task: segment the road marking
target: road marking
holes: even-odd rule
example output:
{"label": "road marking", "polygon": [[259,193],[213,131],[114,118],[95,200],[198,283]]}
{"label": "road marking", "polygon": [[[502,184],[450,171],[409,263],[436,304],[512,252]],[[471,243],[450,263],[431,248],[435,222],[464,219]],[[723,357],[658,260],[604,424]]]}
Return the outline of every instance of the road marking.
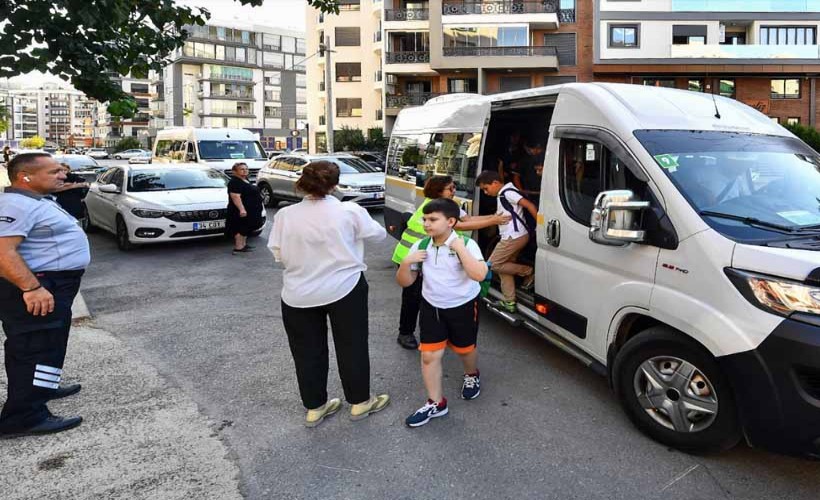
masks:
{"label": "road marking", "polygon": [[700,465],[696,464],[685,471],[670,482],[659,491],[663,492],[675,484],[700,467]]}
{"label": "road marking", "polygon": [[334,470],[346,471],[358,473],[362,471],[344,468],[328,466],[318,464],[319,467],[321,467]]}

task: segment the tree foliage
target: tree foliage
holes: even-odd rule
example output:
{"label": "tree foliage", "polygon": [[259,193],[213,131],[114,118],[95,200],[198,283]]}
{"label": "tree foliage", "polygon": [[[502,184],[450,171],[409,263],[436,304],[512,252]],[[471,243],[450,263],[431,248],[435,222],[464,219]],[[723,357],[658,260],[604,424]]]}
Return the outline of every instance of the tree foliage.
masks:
{"label": "tree foliage", "polygon": [[786,124],[784,127],[811,147],[816,151],[820,152],[820,133],[815,128],[798,124],[790,125]]}
{"label": "tree foliage", "polygon": [[[183,6],[169,0],[1,0],[0,6],[0,62],[0,77],[12,77],[36,71],[53,74],[71,83],[76,89],[102,102],[131,101],[111,76],[130,74],[137,77],[147,77],[149,70],[160,71],[167,63],[173,50],[183,45],[188,34],[182,29],[185,25],[204,25],[211,15],[206,9]],[[324,12],[338,13],[338,0],[306,0],[307,4]],[[242,4],[260,7],[264,0],[235,0]],[[273,8],[270,1],[265,8]]]}
{"label": "tree foliage", "polygon": [[334,130],[334,148],[338,151],[359,151],[363,150],[366,142],[364,135],[359,128],[343,127],[339,130]]}
{"label": "tree foliage", "polygon": [[8,129],[10,124],[10,120],[11,116],[8,108],[4,105],[0,105],[0,134],[5,133]]}
{"label": "tree foliage", "polygon": [[45,146],[46,141],[43,137],[36,135],[29,138],[22,139],[20,142],[20,146],[25,149],[39,149]]}
{"label": "tree foliage", "polygon": [[142,147],[142,145],[138,139],[134,137],[129,136],[122,139],[114,146],[114,153],[131,149],[137,149]]}
{"label": "tree foliage", "polygon": [[380,128],[369,128],[368,133],[367,142],[365,148],[369,151],[384,152],[387,150],[389,139],[384,136],[384,131]]}

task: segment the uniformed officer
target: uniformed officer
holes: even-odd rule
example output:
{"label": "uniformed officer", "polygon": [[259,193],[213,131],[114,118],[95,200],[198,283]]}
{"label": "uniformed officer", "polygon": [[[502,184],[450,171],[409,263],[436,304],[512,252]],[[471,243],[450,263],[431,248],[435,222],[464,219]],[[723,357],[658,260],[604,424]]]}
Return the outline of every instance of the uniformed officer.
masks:
{"label": "uniformed officer", "polygon": [[8,169],[11,186],[0,194],[0,317],[5,335],[5,365],[8,381],[8,397],[0,415],[0,436],[59,432],[80,425],[82,417],[59,417],[51,414],[46,405],[48,400],[73,394],[81,390],[79,385],[59,387],[71,323],[71,306],[79,289],[81,277],[90,260],[89,243],[77,221],[48,196],[63,185],[65,174],[61,166],[47,154],[19,154],[9,162]]}

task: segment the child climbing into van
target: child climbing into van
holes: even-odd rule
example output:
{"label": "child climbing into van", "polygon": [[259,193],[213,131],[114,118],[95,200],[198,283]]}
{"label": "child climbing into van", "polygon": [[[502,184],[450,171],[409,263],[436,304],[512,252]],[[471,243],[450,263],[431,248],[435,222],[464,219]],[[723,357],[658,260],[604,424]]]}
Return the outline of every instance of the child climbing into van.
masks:
{"label": "child climbing into van", "polygon": [[448,410],[442,387],[442,361],[447,345],[460,356],[464,367],[464,373],[461,397],[466,400],[474,399],[480,395],[480,384],[476,346],[478,323],[478,302],[481,289],[479,282],[486,276],[488,269],[477,243],[468,237],[460,235],[453,229],[459,218],[459,206],[453,201],[444,197],[429,201],[423,208],[423,223],[426,237],[414,243],[409,253],[401,262],[396,278],[401,287],[409,287],[423,273],[420,315],[420,343],[422,375],[428,398],[426,403],[406,419],[406,426],[417,427],[426,424],[430,419],[446,415]]}
{"label": "child climbing into van", "polygon": [[532,287],[535,277],[533,267],[516,263],[517,256],[528,244],[531,230],[524,216],[524,210],[527,210],[534,220],[537,219],[537,209],[535,205],[524,197],[511,181],[503,185],[501,178],[497,172],[491,171],[483,171],[476,180],[476,184],[486,196],[497,197],[497,213],[503,215],[510,215],[512,219],[509,223],[499,225],[500,240],[489,258],[493,272],[499,275],[501,283],[501,290],[504,298],[496,303],[496,306],[509,312],[516,312],[515,276],[525,277],[521,286],[526,289]]}

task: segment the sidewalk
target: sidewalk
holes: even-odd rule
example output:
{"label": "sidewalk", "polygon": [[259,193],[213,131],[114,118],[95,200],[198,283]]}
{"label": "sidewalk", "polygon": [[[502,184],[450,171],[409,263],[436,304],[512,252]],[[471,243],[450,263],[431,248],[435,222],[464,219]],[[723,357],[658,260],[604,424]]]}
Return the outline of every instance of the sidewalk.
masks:
{"label": "sidewalk", "polygon": [[[0,440],[0,495],[4,500],[36,498],[163,498],[233,499],[241,498],[238,485],[238,467],[227,457],[228,451],[219,438],[220,428],[200,415],[195,404],[179,390],[168,385],[151,366],[141,360],[110,333],[94,328],[87,320],[75,326],[72,331],[65,367],[65,383],[81,382],[84,389],[77,395],[50,403],[50,409],[57,415],[82,415],[85,420],[79,428],[53,435]],[[4,370],[0,376],[0,400],[5,400],[6,382]]]}

